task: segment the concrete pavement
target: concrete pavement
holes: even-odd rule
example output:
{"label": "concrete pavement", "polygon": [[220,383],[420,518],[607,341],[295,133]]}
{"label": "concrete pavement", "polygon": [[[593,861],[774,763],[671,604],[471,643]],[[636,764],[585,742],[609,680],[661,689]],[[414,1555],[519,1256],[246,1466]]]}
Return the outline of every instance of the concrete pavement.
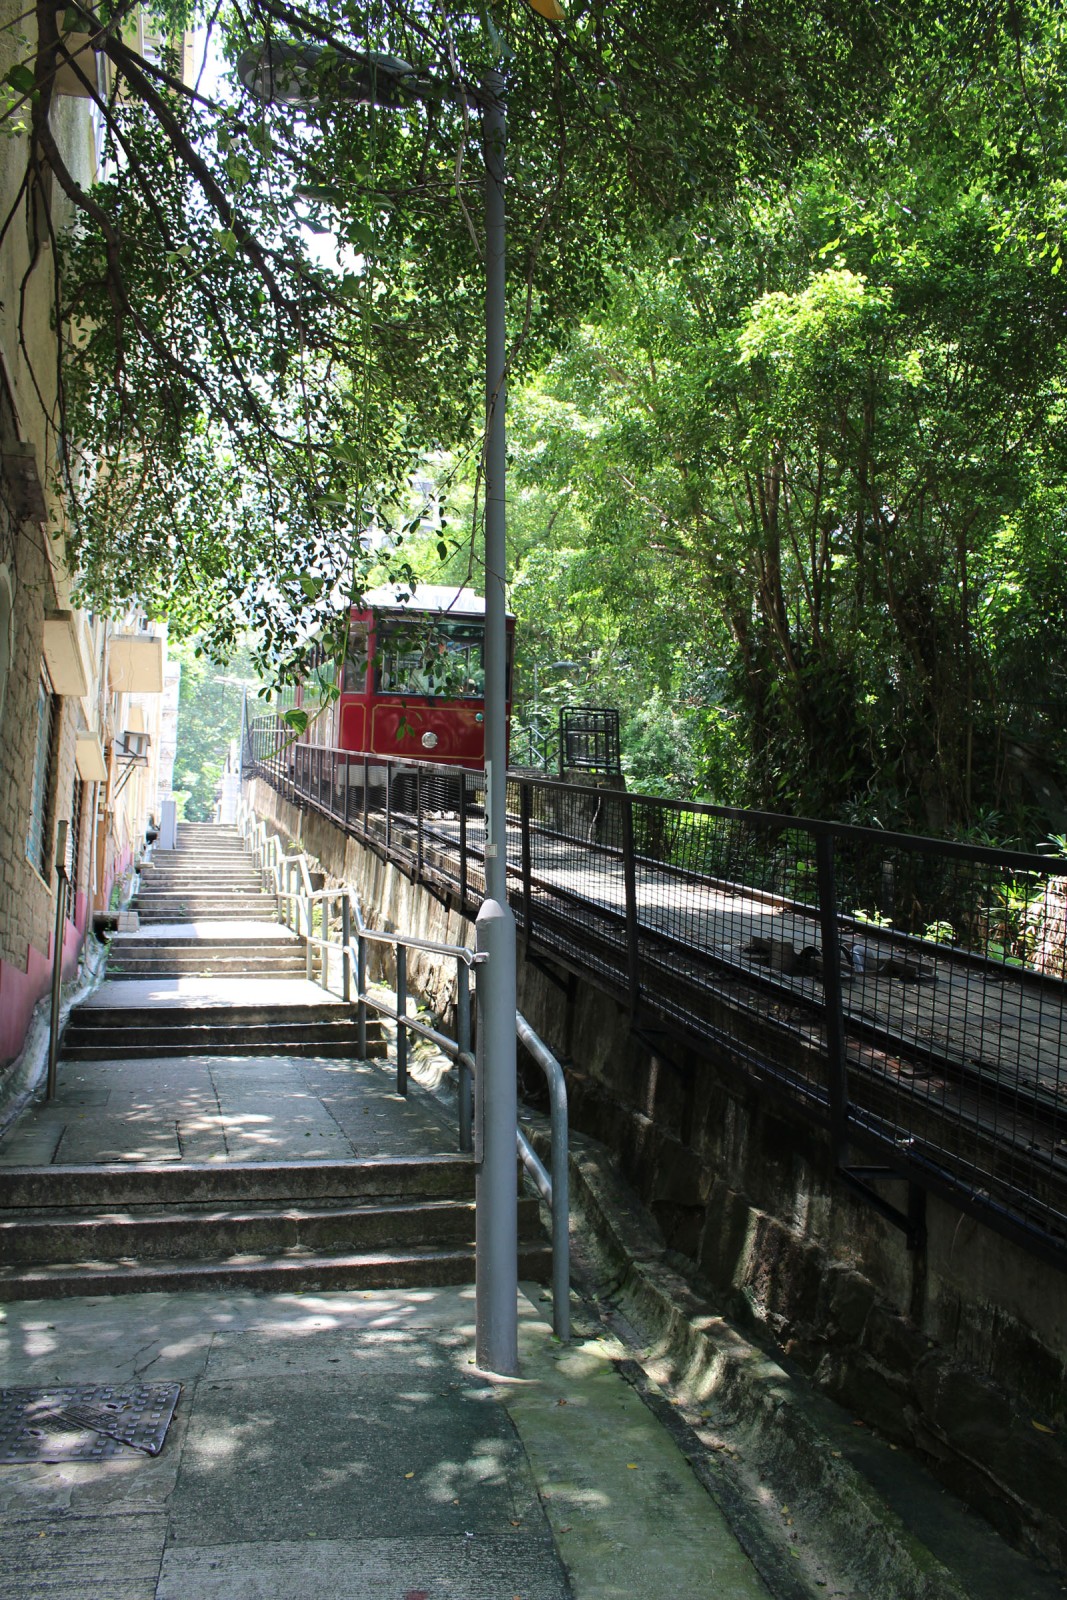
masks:
{"label": "concrete pavement", "polygon": [[676,1600],[678,1596],[766,1600],[769,1593],[680,1451],[613,1364],[622,1349],[589,1326],[570,1348],[555,1346],[534,1286],[520,1300],[522,1378],[501,1381],[473,1367],[473,1289],[292,1296],[145,1296],[27,1303],[0,1308],[0,1385],[181,1383],[181,1395],[164,1449],[154,1460],[130,1449],[107,1461],[0,1466],[0,1592],[16,1600],[324,1600]]}

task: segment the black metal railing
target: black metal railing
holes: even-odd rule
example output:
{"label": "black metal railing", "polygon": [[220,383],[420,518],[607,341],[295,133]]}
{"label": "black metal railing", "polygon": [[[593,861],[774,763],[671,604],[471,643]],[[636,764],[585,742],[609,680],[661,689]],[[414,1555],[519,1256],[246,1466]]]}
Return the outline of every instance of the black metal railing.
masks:
{"label": "black metal railing", "polygon": [[586,770],[615,776],[621,773],[620,725],[619,711],[615,709],[564,706],[559,715],[561,773],[570,770]]}
{"label": "black metal railing", "polygon": [[[1067,861],[787,817],[655,799],[512,774],[508,784],[509,892],[527,950],[594,979],[628,1007],[635,1029],[664,1028],[707,1045],[830,1129],[838,1172],[915,1238],[921,1230],[921,1193],[934,1189],[1062,1265],[1067,1262]],[[482,774],[294,744],[277,726],[263,720],[252,729],[245,767],[299,804],[311,805],[433,887],[474,910],[484,891]],[[891,1179],[906,1180],[911,1198],[899,1199]]]}

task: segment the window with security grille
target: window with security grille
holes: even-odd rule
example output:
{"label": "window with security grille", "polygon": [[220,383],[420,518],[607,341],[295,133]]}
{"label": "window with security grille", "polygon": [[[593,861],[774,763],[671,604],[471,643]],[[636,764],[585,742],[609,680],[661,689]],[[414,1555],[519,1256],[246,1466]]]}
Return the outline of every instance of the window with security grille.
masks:
{"label": "window with security grille", "polygon": [[81,871],[81,850],[83,819],[83,800],[85,785],[76,772],[73,785],[68,852],[68,876],[71,893],[68,915],[73,919],[75,912],[75,899]]}
{"label": "window with security grille", "polygon": [[46,857],[48,834],[49,807],[54,757],[55,698],[46,675],[43,671],[38,687],[34,762],[30,798],[30,816],[26,847],[27,858],[42,876],[49,879]]}

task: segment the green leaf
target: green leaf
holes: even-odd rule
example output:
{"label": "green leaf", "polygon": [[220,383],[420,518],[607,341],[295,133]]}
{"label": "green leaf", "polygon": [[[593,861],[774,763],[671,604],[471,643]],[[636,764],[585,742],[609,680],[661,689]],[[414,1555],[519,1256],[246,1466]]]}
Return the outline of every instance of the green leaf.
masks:
{"label": "green leaf", "polygon": [[347,225],[346,236],[349,242],[365,251],[372,252],[377,249],[377,241],[374,233],[366,224],[353,220]]}
{"label": "green leaf", "polygon": [[298,733],[306,732],[309,722],[309,714],[302,709],[293,707],[283,713],[282,720],[286,725],[292,728]]}
{"label": "green leaf", "polygon": [[4,81],[8,83],[21,94],[28,94],[34,92],[36,85],[35,75],[32,69],[24,63],[17,63],[6,73]]}

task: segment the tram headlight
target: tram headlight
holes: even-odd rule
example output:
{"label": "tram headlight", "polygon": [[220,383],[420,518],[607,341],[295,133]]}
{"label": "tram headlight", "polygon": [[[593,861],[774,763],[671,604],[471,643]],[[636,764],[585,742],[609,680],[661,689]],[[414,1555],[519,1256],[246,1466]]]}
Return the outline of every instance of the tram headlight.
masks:
{"label": "tram headlight", "polygon": [[432,750],[436,748],[438,744],[438,736],[433,731],[427,731],[422,735],[421,740],[422,747],[428,750]]}

